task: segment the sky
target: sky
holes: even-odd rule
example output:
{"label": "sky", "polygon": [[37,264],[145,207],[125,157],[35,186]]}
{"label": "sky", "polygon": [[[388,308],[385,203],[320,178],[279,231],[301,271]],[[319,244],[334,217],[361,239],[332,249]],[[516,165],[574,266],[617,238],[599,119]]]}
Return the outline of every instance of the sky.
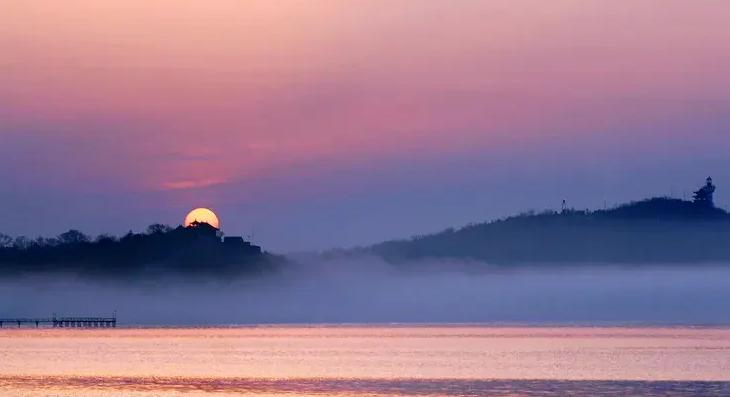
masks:
{"label": "sky", "polygon": [[0,232],[12,235],[51,236],[74,227],[90,234],[142,231],[150,223],[180,224],[189,208],[210,207],[219,215],[224,233],[249,236],[270,251],[289,252],[354,246],[426,233],[525,211],[559,208],[562,199],[575,208],[597,208],[656,195],[687,197],[710,175],[717,181],[717,204],[730,208],[730,31],[727,27],[730,3],[722,0],[638,0],[625,2],[590,0],[419,0],[340,1],[336,0],[107,0],[0,0],[0,200],[3,210]]}

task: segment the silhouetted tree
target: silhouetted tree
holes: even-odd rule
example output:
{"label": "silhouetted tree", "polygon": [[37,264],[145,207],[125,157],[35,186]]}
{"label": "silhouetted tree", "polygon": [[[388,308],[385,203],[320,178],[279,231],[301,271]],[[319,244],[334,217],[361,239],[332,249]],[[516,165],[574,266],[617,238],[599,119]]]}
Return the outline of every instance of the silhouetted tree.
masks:
{"label": "silhouetted tree", "polygon": [[13,243],[13,247],[20,250],[28,248],[31,242],[27,237],[23,236],[19,236],[17,237],[16,237]]}
{"label": "silhouetted tree", "polygon": [[198,273],[225,277],[232,274],[259,273],[272,270],[280,259],[261,252],[260,247],[252,245],[242,239],[223,242],[214,227],[203,223],[192,227],[179,227],[174,229],[166,225],[158,224],[150,225],[144,234],[129,233],[120,239],[107,235],[100,235],[92,242],[89,237],[77,230],[70,230],[54,238],[38,238],[32,241],[24,237],[18,237],[14,241],[9,237],[4,237],[0,246],[0,276],[28,272],[48,272],[59,271],[100,276],[123,275],[130,276],[146,274],[183,273]]}
{"label": "silhouetted tree", "polygon": [[99,234],[94,241],[97,243],[112,243],[117,241],[116,237],[108,234]]}
{"label": "silhouetted tree", "polygon": [[148,226],[146,232],[148,235],[161,234],[165,234],[170,232],[174,229],[168,225],[162,224],[153,224]]}
{"label": "silhouetted tree", "polygon": [[57,238],[45,238],[41,236],[38,236],[32,243],[32,245],[40,247],[50,247],[58,245],[61,241]]}
{"label": "silhouetted tree", "polygon": [[58,241],[62,244],[76,244],[89,242],[90,238],[78,230],[72,229],[68,231],[61,234],[57,237]]}
{"label": "silhouetted tree", "polygon": [[13,244],[13,238],[7,235],[0,233],[0,248],[8,248],[12,246]]}

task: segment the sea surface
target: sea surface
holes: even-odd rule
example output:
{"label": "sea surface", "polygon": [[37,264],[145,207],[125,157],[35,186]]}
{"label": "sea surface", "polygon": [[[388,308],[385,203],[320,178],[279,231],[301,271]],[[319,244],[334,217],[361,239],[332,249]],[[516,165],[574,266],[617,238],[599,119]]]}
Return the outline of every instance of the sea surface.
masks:
{"label": "sea surface", "polygon": [[402,396],[730,396],[730,328],[650,327],[560,327],[450,326],[263,326],[203,328],[36,329],[0,329],[0,396],[189,396]]}

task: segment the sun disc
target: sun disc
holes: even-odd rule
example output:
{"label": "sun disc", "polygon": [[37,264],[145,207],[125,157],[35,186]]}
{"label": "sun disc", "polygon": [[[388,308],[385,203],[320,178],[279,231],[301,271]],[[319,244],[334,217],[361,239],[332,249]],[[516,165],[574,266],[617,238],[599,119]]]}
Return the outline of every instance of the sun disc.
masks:
{"label": "sun disc", "polygon": [[197,208],[190,211],[185,217],[183,225],[186,227],[190,226],[194,222],[207,223],[215,228],[220,229],[220,223],[219,219],[215,213],[211,210],[207,208]]}

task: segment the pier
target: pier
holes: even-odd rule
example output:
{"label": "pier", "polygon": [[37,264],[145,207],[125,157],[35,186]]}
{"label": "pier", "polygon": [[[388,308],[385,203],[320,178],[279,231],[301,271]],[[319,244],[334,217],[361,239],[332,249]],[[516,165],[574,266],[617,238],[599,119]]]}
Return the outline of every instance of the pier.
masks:
{"label": "pier", "polygon": [[58,317],[54,316],[50,318],[0,318],[0,328],[3,328],[5,324],[11,324],[16,325],[19,329],[23,324],[34,325],[37,329],[42,325],[49,325],[55,328],[116,328],[117,322],[116,312],[112,317]]}

